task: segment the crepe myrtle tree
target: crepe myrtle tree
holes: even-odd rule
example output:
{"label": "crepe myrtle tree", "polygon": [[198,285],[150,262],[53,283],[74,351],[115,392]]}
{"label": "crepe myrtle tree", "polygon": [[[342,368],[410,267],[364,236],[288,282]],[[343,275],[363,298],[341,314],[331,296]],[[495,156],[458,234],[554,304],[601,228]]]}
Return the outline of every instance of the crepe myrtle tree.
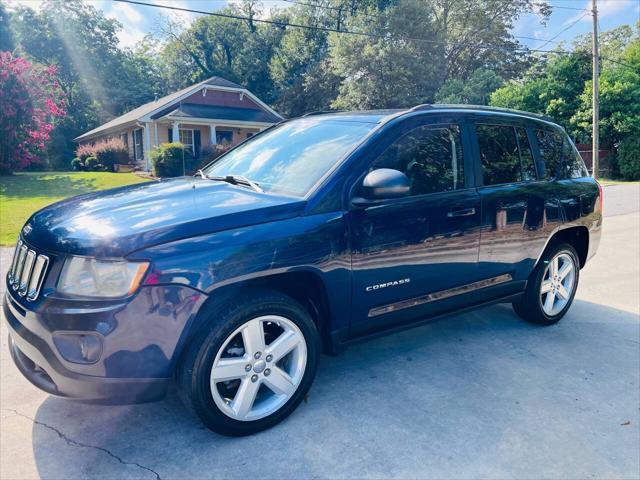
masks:
{"label": "crepe myrtle tree", "polygon": [[13,55],[9,52],[0,52],[0,174],[9,174],[16,170],[23,169],[42,160],[39,154],[49,139],[56,120],[66,115],[64,98],[56,75],[57,71],[55,66],[42,66]]}

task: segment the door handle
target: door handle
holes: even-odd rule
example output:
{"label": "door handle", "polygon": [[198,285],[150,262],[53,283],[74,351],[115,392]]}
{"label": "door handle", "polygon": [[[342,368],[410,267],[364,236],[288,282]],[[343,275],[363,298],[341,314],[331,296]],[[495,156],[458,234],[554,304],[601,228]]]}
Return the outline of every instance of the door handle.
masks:
{"label": "door handle", "polygon": [[459,217],[470,216],[475,215],[477,209],[473,208],[468,208],[466,209],[450,211],[447,213],[447,217]]}

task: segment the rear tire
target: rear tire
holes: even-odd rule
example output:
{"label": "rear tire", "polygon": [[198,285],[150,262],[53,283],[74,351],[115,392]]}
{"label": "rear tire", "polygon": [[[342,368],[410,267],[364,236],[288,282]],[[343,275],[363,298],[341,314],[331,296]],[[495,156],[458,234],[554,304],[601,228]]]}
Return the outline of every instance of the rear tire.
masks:
{"label": "rear tire", "polygon": [[200,418],[207,427],[220,434],[231,436],[244,436],[270,428],[286,418],[301,402],[310,388],[315,376],[319,354],[319,336],[314,323],[306,309],[293,299],[278,292],[254,288],[209,314],[210,318],[191,339],[177,369],[176,375],[181,396]]}
{"label": "rear tire", "polygon": [[572,245],[565,243],[561,243],[551,248],[545,252],[528,280],[526,289],[522,298],[512,304],[516,313],[525,320],[532,323],[546,326],[555,324],[565,315],[572,303],[578,286],[580,265],[577,253]]}

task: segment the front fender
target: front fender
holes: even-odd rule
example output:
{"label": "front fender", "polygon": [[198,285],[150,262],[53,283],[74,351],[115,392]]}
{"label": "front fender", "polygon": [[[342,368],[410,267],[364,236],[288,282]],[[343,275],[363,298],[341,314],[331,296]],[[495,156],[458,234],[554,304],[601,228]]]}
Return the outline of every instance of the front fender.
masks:
{"label": "front fender", "polygon": [[345,220],[341,211],[293,218],[194,237],[148,248],[137,252],[129,258],[146,259],[152,261],[152,270],[145,279],[145,285],[180,284],[202,291],[213,298],[217,289],[231,284],[288,272],[304,270],[312,271],[320,277],[326,287],[332,324],[331,329],[345,327],[349,317],[337,314],[348,311],[351,289],[350,260]]}

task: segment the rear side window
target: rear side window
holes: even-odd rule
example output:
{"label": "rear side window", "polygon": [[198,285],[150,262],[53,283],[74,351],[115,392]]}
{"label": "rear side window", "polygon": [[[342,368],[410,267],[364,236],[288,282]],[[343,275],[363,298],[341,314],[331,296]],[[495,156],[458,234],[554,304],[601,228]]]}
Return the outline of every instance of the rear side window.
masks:
{"label": "rear side window", "polygon": [[373,164],[373,169],[382,168],[390,168],[398,170],[404,173],[409,177],[411,185],[410,195],[417,195],[454,190],[464,188],[463,162],[463,156],[460,132],[457,125],[445,126],[424,126],[413,129],[390,145]]}
{"label": "rear side window", "polygon": [[476,129],[478,140],[483,173],[483,181],[484,185],[492,185],[519,182],[522,180],[518,143],[515,130],[512,126],[492,125],[485,125],[479,124]]}
{"label": "rear side window", "polygon": [[560,168],[562,160],[563,138],[559,132],[548,130],[536,129],[535,133],[538,144],[541,160],[544,166],[544,179],[548,180],[557,178],[560,173]]}
{"label": "rear side window", "polygon": [[563,158],[561,170],[561,178],[579,178],[588,176],[588,172],[579,153],[567,138],[565,137],[563,144]]}

